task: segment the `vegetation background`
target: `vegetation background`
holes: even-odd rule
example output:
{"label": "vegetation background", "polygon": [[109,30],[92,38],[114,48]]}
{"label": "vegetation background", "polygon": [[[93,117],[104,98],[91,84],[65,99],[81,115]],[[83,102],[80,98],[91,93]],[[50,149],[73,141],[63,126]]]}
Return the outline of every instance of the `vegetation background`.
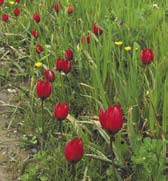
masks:
{"label": "vegetation background", "polygon": [[[158,181],[167,180],[164,174],[165,166],[166,145],[168,141],[168,55],[167,47],[168,31],[168,2],[164,0],[143,0],[139,1],[131,0],[77,0],[61,0],[59,13],[55,12],[53,7],[56,2],[52,0],[45,1],[21,0],[19,4],[6,0],[0,8],[0,13],[9,13],[9,22],[0,21],[0,49],[1,61],[0,74],[1,86],[17,89],[16,99],[19,103],[13,109],[8,127],[17,125],[22,137],[22,144],[25,148],[37,150],[32,159],[23,164],[21,180],[39,181],[62,180],[71,180],[69,165],[64,156],[64,147],[66,142],[74,136],[83,137],[85,157],[77,164],[76,180],[112,180],[113,174],[111,164],[108,158],[109,152],[109,135],[99,126],[98,115],[100,104],[106,109],[110,105],[119,103],[123,109],[124,121],[124,128],[117,134],[113,147],[115,155],[115,162],[118,166],[117,173],[118,180],[133,181],[151,180]],[[52,85],[52,94],[44,103],[44,115],[46,135],[44,151],[39,149],[40,132],[42,124],[41,103],[35,92],[36,80],[44,78],[43,71],[48,68],[54,70],[56,78]],[[64,51],[69,48],[74,52],[71,72],[65,75],[55,70],[55,59],[64,56]],[[60,125],[53,115],[53,108],[58,101],[66,101],[70,105],[68,118]],[[142,48],[152,48],[156,57],[152,63],[146,65],[141,62],[140,55]],[[103,30],[103,34],[97,37],[93,32],[93,25],[95,21]],[[31,18],[35,11],[39,13],[41,20],[38,24]],[[45,50],[39,54],[35,50],[36,44],[41,44]],[[31,34],[32,29],[38,29],[39,36],[36,40]],[[15,7],[20,7],[20,15],[16,17],[12,12]],[[90,36],[90,44],[81,41],[81,36]],[[69,5],[73,5],[74,11],[70,14],[66,13]],[[38,62],[42,62],[41,68],[34,65]],[[122,45],[115,44],[121,40]]]}

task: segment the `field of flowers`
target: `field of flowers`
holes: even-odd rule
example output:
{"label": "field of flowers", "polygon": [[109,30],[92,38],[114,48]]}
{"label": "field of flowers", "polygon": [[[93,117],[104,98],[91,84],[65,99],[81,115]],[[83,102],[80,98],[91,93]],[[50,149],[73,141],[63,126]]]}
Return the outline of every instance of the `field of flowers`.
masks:
{"label": "field of flowers", "polygon": [[168,141],[168,48],[167,44],[168,36],[168,2],[164,0],[143,0],[139,1],[133,0],[45,0],[0,0],[0,60],[5,66],[0,66],[0,76],[1,86],[7,85],[17,90],[16,97],[18,103],[14,110],[8,127],[17,127],[22,137],[21,146],[29,150],[34,150],[32,157],[21,164],[21,174],[20,179],[24,181],[55,181],[59,180],[106,181],[166,181],[166,145]]}

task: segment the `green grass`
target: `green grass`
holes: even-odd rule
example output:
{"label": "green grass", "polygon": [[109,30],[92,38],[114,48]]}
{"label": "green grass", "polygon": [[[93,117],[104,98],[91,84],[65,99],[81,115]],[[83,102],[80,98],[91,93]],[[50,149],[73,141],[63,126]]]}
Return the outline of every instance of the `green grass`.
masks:
{"label": "green grass", "polygon": [[[53,6],[56,1],[32,1],[21,1],[18,5],[21,10],[21,14],[17,18],[12,15],[13,8],[17,5],[9,5],[8,0],[1,8],[1,14],[5,12],[10,14],[10,18],[9,22],[0,22],[1,35],[0,36],[0,44],[6,51],[0,52],[4,62],[8,62],[8,67],[1,67],[0,80],[4,83],[9,83],[15,87],[21,82],[26,82],[29,88],[21,86],[22,91],[18,98],[22,100],[22,111],[19,110],[23,115],[24,124],[20,131],[27,135],[34,135],[38,141],[39,137],[38,131],[41,118],[40,109],[40,102],[35,93],[35,88],[37,79],[43,79],[43,72],[45,67],[51,68],[55,71],[56,79],[53,83],[53,89],[52,94],[45,102],[44,108],[45,116],[45,129],[48,130],[45,145],[45,150],[37,153],[34,157],[35,161],[30,162],[23,173],[22,180],[63,180],[70,179],[68,164],[64,157],[63,152],[66,141],[77,135],[83,138],[84,144],[85,154],[93,154],[92,158],[85,156],[77,165],[77,178],[87,180],[111,180],[113,174],[111,164],[107,162],[109,152],[108,148],[109,138],[106,132],[102,130],[93,117],[98,116],[99,105],[103,105],[105,109],[111,104],[119,103],[123,109],[124,117],[124,128],[117,134],[115,143],[113,144],[115,155],[115,161],[119,166],[117,174],[118,180],[134,180],[138,181],[145,180],[152,180],[161,181],[167,180],[163,174],[165,158],[165,149],[168,132],[168,103],[167,99],[168,95],[168,63],[167,59],[168,55],[167,50],[168,18],[168,3],[164,0],[154,1],[159,6],[154,9],[152,0],[145,1],[121,0],[117,1],[111,0],[106,0],[102,1],[98,0],[85,0],[61,1],[61,8],[58,14],[54,12]],[[53,117],[53,108],[57,101],[67,101],[70,105],[70,114],[67,121],[63,122],[64,135],[62,139],[57,135],[60,131],[58,123]],[[55,69],[55,60],[59,57],[64,57],[64,50],[69,48],[73,49],[74,57],[72,71],[66,75],[61,75]],[[154,62],[148,65],[141,64],[140,55],[141,49],[147,47],[152,48],[155,54]],[[105,30],[101,36],[95,36],[93,32],[93,25],[95,22]],[[91,39],[90,45],[80,43],[80,39],[82,35],[87,35],[89,32]],[[32,13],[37,12],[42,16],[39,25],[32,20]],[[35,46],[38,42],[44,46],[44,51],[39,56],[35,51]],[[39,37],[36,41],[31,35],[31,29],[37,29],[39,32]],[[66,14],[66,9],[69,4],[74,5],[74,12],[70,15]],[[25,146],[39,147],[29,139]],[[33,65],[38,61],[43,62],[43,67],[37,68]],[[120,46],[115,46],[114,41],[121,41],[124,43]],[[127,51],[123,48],[130,45],[132,51]],[[14,77],[10,70],[15,70]]]}

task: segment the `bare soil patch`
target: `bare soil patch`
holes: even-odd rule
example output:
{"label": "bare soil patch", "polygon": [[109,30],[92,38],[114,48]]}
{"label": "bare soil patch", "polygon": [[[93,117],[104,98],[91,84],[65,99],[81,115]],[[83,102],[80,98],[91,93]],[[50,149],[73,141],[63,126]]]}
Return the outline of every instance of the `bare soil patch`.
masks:
{"label": "bare soil patch", "polygon": [[8,130],[7,128],[12,118],[8,115],[10,115],[12,111],[10,105],[14,105],[13,99],[14,95],[13,93],[9,93],[8,90],[2,89],[0,91],[0,180],[3,181],[15,181],[19,180],[19,178],[22,166],[24,161],[28,159],[29,157],[28,153],[22,148],[20,146],[20,140],[19,136],[17,132],[17,128],[10,127]]}

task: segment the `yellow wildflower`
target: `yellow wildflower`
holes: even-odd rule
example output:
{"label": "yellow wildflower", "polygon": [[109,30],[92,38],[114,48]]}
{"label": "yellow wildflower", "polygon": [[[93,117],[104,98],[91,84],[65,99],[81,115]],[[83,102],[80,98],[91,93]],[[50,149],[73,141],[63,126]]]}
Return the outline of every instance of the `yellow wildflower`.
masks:
{"label": "yellow wildflower", "polygon": [[124,48],[126,51],[130,51],[132,49],[130,48],[132,47],[128,46]]}
{"label": "yellow wildflower", "polygon": [[35,67],[41,67],[43,64],[40,62],[36,62],[35,65]]}
{"label": "yellow wildflower", "polygon": [[9,1],[10,6],[11,5],[14,5],[15,3],[15,1]]}
{"label": "yellow wildflower", "polygon": [[120,46],[124,43],[121,41],[117,41],[113,43],[115,43],[115,45]]}
{"label": "yellow wildflower", "polygon": [[149,95],[149,91],[146,91],[146,95]]}

